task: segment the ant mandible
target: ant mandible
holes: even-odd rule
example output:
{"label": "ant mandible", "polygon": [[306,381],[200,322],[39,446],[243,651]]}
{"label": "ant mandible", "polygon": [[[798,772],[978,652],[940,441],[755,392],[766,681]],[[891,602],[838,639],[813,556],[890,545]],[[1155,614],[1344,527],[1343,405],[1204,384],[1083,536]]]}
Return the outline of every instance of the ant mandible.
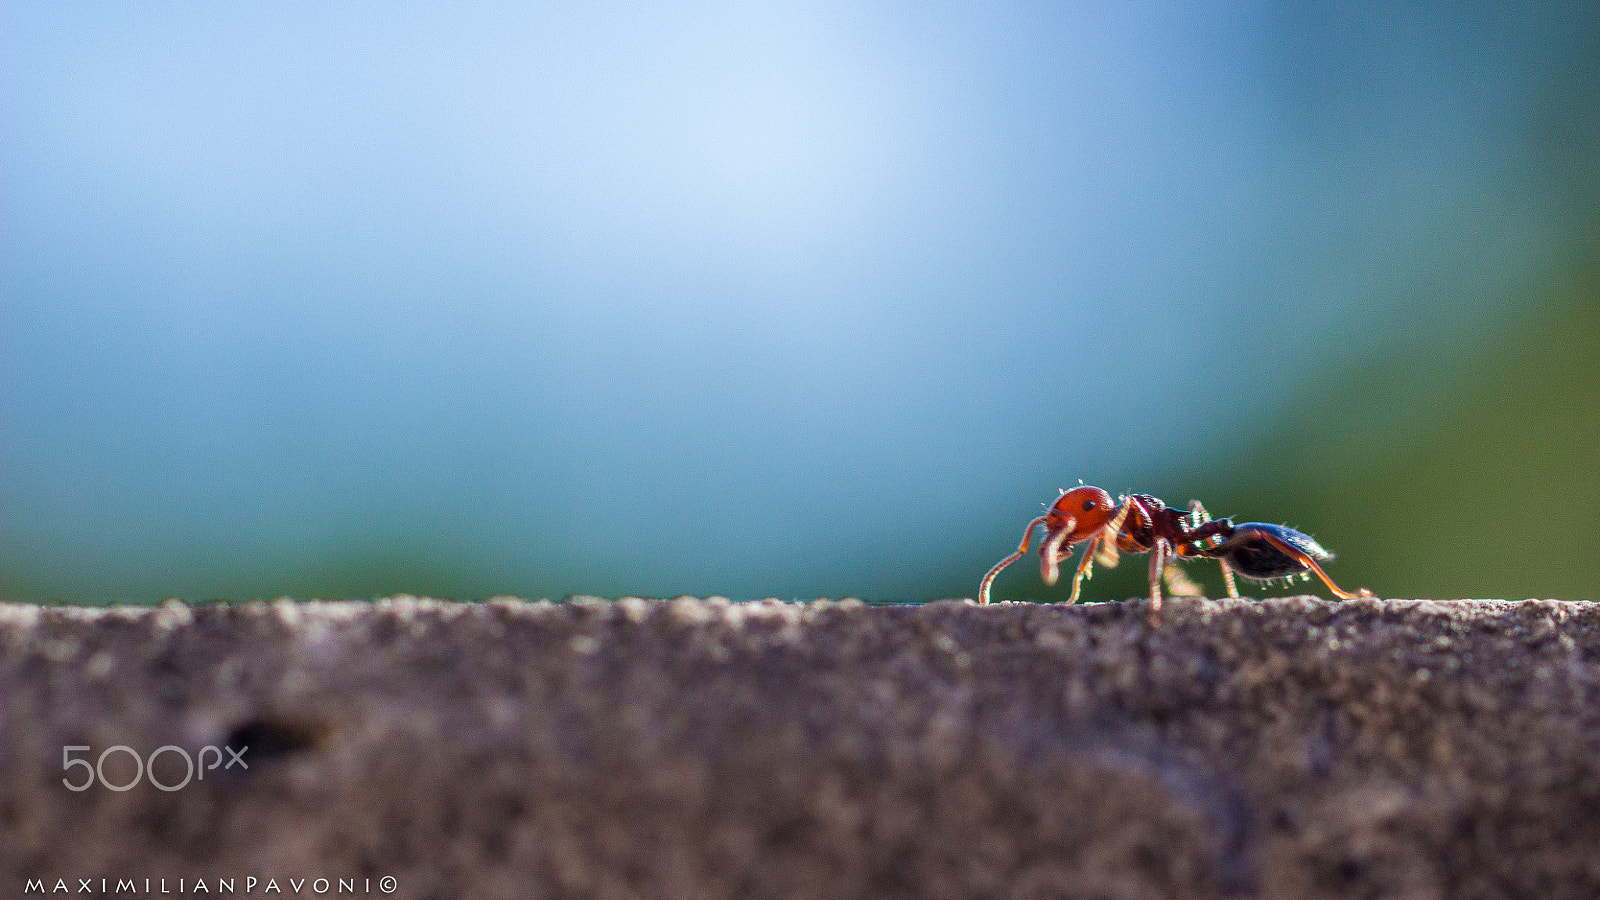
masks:
{"label": "ant mandible", "polygon": [[1313,573],[1341,600],[1373,595],[1364,589],[1352,594],[1339,588],[1318,564],[1334,557],[1309,536],[1288,527],[1263,523],[1234,524],[1229,518],[1212,520],[1198,500],[1191,503],[1188,515],[1147,494],[1124,495],[1114,503],[1107,492],[1097,487],[1081,486],[1064,492],[1046,514],[1029,522],[1018,550],[997,563],[982,579],[977,602],[989,604],[991,584],[998,573],[1028,552],[1034,529],[1041,524],[1047,529],[1040,547],[1042,581],[1051,586],[1058,582],[1060,561],[1079,543],[1089,542],[1074,575],[1070,604],[1078,601],[1082,582],[1091,577],[1094,560],[1109,568],[1116,565],[1119,552],[1150,553],[1149,579],[1152,616],[1160,610],[1162,578],[1189,587],[1172,563],[1179,559],[1208,558],[1219,561],[1230,597],[1239,598],[1233,573],[1261,582]]}

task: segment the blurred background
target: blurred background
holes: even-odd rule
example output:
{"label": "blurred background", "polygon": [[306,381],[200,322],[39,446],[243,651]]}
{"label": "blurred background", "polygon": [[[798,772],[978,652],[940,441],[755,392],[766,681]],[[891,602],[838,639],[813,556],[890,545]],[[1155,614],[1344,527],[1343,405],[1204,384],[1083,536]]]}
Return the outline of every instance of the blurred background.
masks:
{"label": "blurred background", "polygon": [[[1590,3],[569,3],[23,2],[0,15],[0,598],[90,603],[256,597],[706,595],[922,600],[967,595],[1060,489],[1084,482],[1303,529],[1338,553],[1333,578],[1390,597],[1600,598],[1594,547],[1600,516],[1600,6]],[[1000,577],[997,597],[1059,599],[1027,561]],[[1092,581],[1089,600],[1143,593],[1143,559]],[[1221,579],[1208,563],[1190,569],[1215,592]]]}

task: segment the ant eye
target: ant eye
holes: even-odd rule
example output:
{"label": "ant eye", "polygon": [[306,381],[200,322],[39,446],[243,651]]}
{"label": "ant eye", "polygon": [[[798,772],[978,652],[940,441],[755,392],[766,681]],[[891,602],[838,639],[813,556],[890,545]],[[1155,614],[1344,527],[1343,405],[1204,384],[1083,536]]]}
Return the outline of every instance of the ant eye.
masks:
{"label": "ant eye", "polygon": [[1089,500],[1084,502],[1082,507],[1084,511],[1089,511],[1095,508],[1097,502],[1093,500]]}

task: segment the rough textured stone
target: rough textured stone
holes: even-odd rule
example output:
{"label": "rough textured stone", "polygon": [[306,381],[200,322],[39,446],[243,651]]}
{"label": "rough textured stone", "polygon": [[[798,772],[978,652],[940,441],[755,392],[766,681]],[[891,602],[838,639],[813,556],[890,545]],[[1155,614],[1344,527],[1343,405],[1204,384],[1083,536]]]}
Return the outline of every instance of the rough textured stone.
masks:
{"label": "rough textured stone", "polygon": [[[289,878],[397,879],[396,898],[1062,897],[1471,898],[1475,897],[1600,897],[1600,610],[1586,603],[1473,601],[1169,600],[1153,627],[1143,604],[872,607],[846,602],[732,604],[688,599],[573,603],[386,601],[93,610],[0,605],[0,896],[21,896],[26,879],[168,879],[274,877],[291,897]],[[215,768],[179,790],[67,790],[62,746],[151,750],[245,744],[249,770]],[[165,784],[183,779],[183,760],[169,751],[153,767]],[[116,784],[133,776],[131,758],[109,755],[104,772]]]}

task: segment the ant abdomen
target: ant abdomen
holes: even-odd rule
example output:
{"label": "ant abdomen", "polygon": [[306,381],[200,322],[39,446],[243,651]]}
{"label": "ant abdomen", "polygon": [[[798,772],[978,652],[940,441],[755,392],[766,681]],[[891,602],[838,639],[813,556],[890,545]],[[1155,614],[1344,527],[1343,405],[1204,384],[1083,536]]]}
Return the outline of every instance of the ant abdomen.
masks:
{"label": "ant abdomen", "polygon": [[1222,559],[1238,574],[1254,580],[1269,580],[1294,576],[1309,571],[1309,567],[1297,557],[1288,553],[1268,539],[1268,535],[1319,562],[1333,559],[1335,555],[1322,547],[1311,537],[1292,528],[1265,523],[1243,523],[1234,527],[1232,535],[1220,545],[1208,551],[1204,555]]}

